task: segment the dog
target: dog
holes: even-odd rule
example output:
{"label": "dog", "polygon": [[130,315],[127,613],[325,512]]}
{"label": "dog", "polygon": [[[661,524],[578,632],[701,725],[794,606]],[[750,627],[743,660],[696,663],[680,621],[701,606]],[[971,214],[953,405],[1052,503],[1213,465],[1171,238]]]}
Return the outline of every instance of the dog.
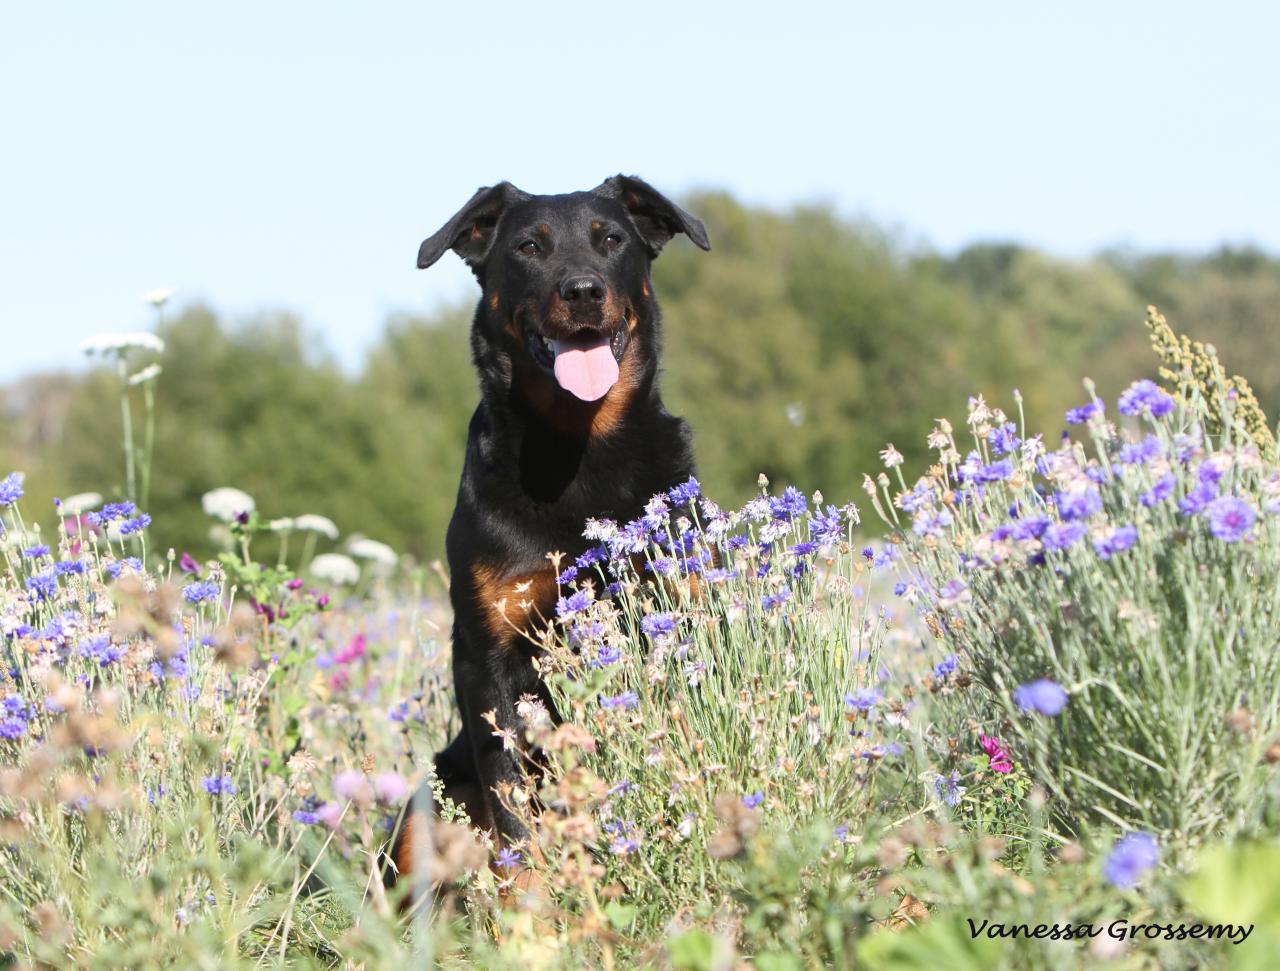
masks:
{"label": "dog", "polygon": [[[639,178],[618,175],[589,191],[533,196],[506,182],[480,189],[441,229],[421,244],[416,265],[428,269],[450,249],[468,263],[482,291],[470,332],[472,358],[479,375],[481,400],[471,420],[457,502],[446,536],[453,613],[452,664],[461,730],[434,762],[446,795],[464,808],[474,825],[491,833],[499,847],[520,842],[527,834],[522,823],[498,797],[499,788],[522,779],[527,753],[505,747],[499,731],[521,737],[515,705],[523,695],[538,697],[556,717],[551,700],[532,662],[538,650],[525,633],[554,613],[558,590],[550,550],[576,556],[588,548],[581,534],[587,517],[633,520],[650,498],[695,474],[689,425],[666,411],[659,396],[660,314],[651,279],[651,265],[666,244],[681,233],[704,251],[710,248],[704,224]],[[412,814],[401,827],[390,854],[396,873],[412,871]],[[423,792],[414,803],[428,806],[431,795]]]}

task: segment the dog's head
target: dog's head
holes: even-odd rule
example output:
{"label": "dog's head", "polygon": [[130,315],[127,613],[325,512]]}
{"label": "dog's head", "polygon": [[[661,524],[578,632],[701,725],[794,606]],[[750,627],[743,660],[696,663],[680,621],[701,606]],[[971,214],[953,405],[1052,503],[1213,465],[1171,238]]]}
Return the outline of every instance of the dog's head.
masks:
{"label": "dog's head", "polygon": [[513,384],[540,411],[601,402],[617,387],[633,389],[656,370],[658,318],[650,278],[650,263],[677,233],[684,233],[703,250],[710,249],[703,224],[640,179],[617,175],[590,191],[558,195],[530,195],[505,182],[479,191],[444,227],[420,245],[418,268],[430,267],[450,248],[468,263],[483,290],[473,335],[478,364],[510,388]]}

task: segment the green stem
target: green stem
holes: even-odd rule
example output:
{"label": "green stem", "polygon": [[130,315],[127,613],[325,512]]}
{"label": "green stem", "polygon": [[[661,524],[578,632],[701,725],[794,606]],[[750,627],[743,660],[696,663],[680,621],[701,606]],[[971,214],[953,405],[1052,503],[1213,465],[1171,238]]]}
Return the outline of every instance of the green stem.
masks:
{"label": "green stem", "polygon": [[117,357],[117,366],[121,384],[121,406],[126,475],[126,498],[136,503],[137,498],[135,471],[135,457],[131,411],[129,406],[127,372],[124,355],[120,353]]}

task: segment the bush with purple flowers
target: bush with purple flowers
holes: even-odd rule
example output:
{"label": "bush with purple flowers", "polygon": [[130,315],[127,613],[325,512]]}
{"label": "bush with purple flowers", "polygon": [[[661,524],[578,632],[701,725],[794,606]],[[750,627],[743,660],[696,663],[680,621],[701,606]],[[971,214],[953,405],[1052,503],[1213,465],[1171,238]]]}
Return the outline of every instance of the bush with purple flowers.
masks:
{"label": "bush with purple flowers", "polygon": [[[1280,466],[1237,414],[1234,395],[1210,356],[1204,368],[1220,379],[1208,388],[1188,371],[1171,391],[1143,379],[1120,395],[1114,421],[1089,384],[1090,402],[1064,416],[1068,434],[1054,447],[980,398],[971,399],[968,420],[974,448],[967,454],[946,422],[930,438],[939,460],[926,476],[911,484],[895,466],[900,492],[868,481],[868,492],[908,555],[902,582],[943,653],[958,656],[982,688],[965,694],[968,715],[987,725],[1006,719],[1015,755],[1051,793],[1054,812],[1066,828],[1110,821],[1189,841],[1210,833],[1229,835],[1256,822],[1266,792],[1262,753],[1280,727],[1280,653],[1275,650],[1274,605],[1280,602],[1280,518],[1265,511],[1280,493]],[[1011,476],[996,479],[973,475],[998,451],[1015,464]],[[966,596],[952,596],[958,580]]]}

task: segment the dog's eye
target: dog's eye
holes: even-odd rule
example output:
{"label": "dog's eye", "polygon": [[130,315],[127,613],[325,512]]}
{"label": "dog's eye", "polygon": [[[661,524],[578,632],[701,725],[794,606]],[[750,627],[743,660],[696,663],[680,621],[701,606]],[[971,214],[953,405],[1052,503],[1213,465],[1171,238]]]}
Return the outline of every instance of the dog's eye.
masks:
{"label": "dog's eye", "polygon": [[608,249],[616,249],[621,246],[623,241],[621,236],[616,233],[610,233],[604,237],[604,246]]}
{"label": "dog's eye", "polygon": [[537,242],[531,240],[527,240],[518,245],[517,251],[523,255],[530,256],[540,253],[540,248]]}

